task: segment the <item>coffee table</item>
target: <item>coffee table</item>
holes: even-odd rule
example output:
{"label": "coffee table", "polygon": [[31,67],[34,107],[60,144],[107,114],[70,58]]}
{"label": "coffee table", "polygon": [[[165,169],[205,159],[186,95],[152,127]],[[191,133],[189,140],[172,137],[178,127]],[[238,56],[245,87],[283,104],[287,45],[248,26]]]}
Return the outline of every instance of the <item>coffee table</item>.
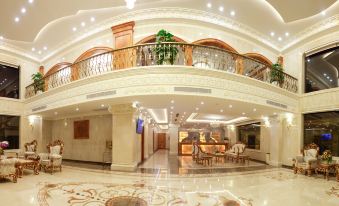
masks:
{"label": "coffee table", "polygon": [[225,153],[216,153],[212,155],[215,157],[215,161],[216,163],[223,159],[225,159],[226,155]]}
{"label": "coffee table", "polygon": [[329,180],[328,175],[329,177],[329,172],[332,171],[336,172],[336,165],[335,163],[329,164],[320,163],[317,167],[316,169],[315,167],[315,172],[318,176],[318,172],[320,172],[324,173],[324,178],[327,178],[325,179]]}
{"label": "coffee table", "polygon": [[38,158],[36,159],[18,159],[17,167],[18,169],[18,177],[21,178],[22,178],[23,174],[23,170],[26,169],[33,170],[35,175],[38,175],[39,173],[39,162]]}

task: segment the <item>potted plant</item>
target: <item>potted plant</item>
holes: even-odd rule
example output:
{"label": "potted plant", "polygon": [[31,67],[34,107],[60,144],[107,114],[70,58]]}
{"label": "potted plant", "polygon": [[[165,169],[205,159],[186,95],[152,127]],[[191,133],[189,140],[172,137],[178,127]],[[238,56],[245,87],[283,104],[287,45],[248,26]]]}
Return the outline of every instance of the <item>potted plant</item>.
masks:
{"label": "potted plant", "polygon": [[157,60],[157,64],[160,65],[166,64],[168,63],[172,65],[173,65],[176,58],[177,57],[178,49],[174,46],[170,44],[163,44],[161,43],[170,42],[175,42],[175,40],[173,38],[173,34],[162,29],[156,35],[156,42],[157,44],[153,50],[155,52]]}
{"label": "potted plant", "polygon": [[275,64],[273,64],[270,72],[270,83],[274,83],[274,82],[278,84],[281,88],[283,85],[285,77],[284,76],[283,69],[282,65],[281,65],[277,63]]}
{"label": "potted plant", "polygon": [[44,84],[43,75],[39,72],[36,73],[31,76],[33,81],[34,90],[36,94],[42,93],[44,90]]}
{"label": "potted plant", "polygon": [[321,156],[321,160],[326,164],[330,164],[332,161],[332,155],[330,150],[325,150]]}
{"label": "potted plant", "polygon": [[2,141],[4,142],[0,142],[0,156],[3,156],[4,154],[4,149],[8,147],[9,145],[10,144],[6,141]]}

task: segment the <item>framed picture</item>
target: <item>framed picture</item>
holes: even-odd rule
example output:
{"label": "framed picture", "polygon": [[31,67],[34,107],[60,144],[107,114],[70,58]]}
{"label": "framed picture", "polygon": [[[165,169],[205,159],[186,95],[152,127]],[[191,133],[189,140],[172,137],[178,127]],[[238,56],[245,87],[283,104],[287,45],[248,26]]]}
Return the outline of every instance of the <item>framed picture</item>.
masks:
{"label": "framed picture", "polygon": [[89,120],[82,120],[80,121],[74,121],[74,139],[89,139]]}

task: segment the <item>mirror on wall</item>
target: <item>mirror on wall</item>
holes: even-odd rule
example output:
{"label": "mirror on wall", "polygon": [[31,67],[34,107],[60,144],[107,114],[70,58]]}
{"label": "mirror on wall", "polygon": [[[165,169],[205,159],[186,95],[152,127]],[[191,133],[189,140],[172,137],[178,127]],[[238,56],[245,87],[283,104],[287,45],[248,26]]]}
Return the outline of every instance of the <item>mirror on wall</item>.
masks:
{"label": "mirror on wall", "polygon": [[4,97],[9,98],[19,99],[19,68],[13,67],[5,64],[1,64],[0,62],[0,97]]}
{"label": "mirror on wall", "polygon": [[19,131],[20,117],[18,116],[0,115],[0,142],[4,141],[8,141],[9,143],[9,147],[5,149],[19,149]]}
{"label": "mirror on wall", "polygon": [[330,48],[305,57],[305,93],[338,87],[339,67],[339,46]]}

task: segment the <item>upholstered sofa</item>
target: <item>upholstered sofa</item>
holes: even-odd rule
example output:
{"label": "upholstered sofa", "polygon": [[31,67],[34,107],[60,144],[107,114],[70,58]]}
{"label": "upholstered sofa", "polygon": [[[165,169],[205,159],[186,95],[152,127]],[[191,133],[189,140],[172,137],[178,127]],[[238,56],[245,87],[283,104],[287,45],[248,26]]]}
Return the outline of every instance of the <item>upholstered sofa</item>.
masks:
{"label": "upholstered sofa", "polygon": [[19,161],[15,158],[12,158],[8,159],[1,159],[0,162],[0,178],[12,178],[13,182],[16,183],[17,181],[17,176],[18,172],[17,167],[17,161]]}
{"label": "upholstered sofa", "polygon": [[295,175],[297,172],[304,173],[306,176],[306,173],[309,177],[316,167],[317,167],[318,163],[319,148],[316,144],[312,143],[308,145],[307,145],[302,149],[301,154],[301,155],[296,156],[293,160],[293,165]]}
{"label": "upholstered sofa", "polygon": [[244,154],[246,147],[246,145],[240,142],[235,143],[237,144],[232,145],[232,147],[230,149],[225,152],[226,158],[226,159],[231,160],[237,162],[245,162],[247,160],[248,164],[249,162],[249,156]]}
{"label": "upholstered sofa", "polygon": [[59,140],[57,140],[50,144],[47,145],[48,153],[41,153],[39,154],[40,158],[40,169],[42,169],[43,168],[45,172],[48,171],[50,171],[52,175],[54,170],[59,168],[61,172],[62,168],[62,156],[64,144],[63,141]]}

